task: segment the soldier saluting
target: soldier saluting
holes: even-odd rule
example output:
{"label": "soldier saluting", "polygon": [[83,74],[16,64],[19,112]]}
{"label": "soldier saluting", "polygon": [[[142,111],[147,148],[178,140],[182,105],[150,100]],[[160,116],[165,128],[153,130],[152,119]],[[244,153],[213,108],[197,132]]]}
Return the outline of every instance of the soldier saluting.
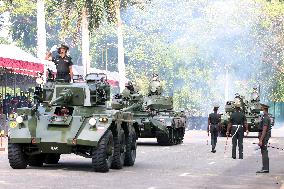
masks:
{"label": "soldier saluting", "polygon": [[248,134],[248,127],[246,117],[244,113],[242,112],[241,111],[241,104],[239,103],[235,103],[235,107],[236,111],[232,113],[229,120],[229,124],[227,130],[226,135],[229,136],[229,132],[231,129],[232,127],[232,158],[235,159],[236,159],[236,147],[238,143],[239,151],[239,159],[243,159],[243,145],[244,131],[244,127],[246,128],[247,136]]}
{"label": "soldier saluting", "polygon": [[269,116],[268,113],[269,106],[265,105],[262,104],[263,116],[261,116],[261,120],[259,126],[259,133],[258,138],[259,136],[259,141],[258,145],[259,145],[261,149],[262,159],[262,165],[263,165],[261,170],[256,172],[257,173],[269,173],[269,159],[267,147],[268,142],[271,136],[271,121]]}
{"label": "soldier saluting", "polygon": [[[47,54],[45,58],[47,60],[54,62],[57,70],[56,79],[62,79],[66,82],[70,82],[73,77],[73,73],[72,68],[73,63],[70,56],[67,55],[67,51],[69,50],[69,47],[65,45],[62,44],[58,46],[56,45],[55,44]],[[57,49],[58,55],[54,56],[52,56],[52,52],[56,51]]]}
{"label": "soldier saluting", "polygon": [[220,122],[221,122],[221,117],[219,113],[218,115],[218,111],[219,105],[214,105],[213,111],[214,111],[213,113],[209,114],[208,121],[208,129],[207,127],[208,137],[209,135],[209,130],[211,134],[211,142],[212,148],[211,152],[214,153],[216,152],[215,148],[216,148],[218,134]]}

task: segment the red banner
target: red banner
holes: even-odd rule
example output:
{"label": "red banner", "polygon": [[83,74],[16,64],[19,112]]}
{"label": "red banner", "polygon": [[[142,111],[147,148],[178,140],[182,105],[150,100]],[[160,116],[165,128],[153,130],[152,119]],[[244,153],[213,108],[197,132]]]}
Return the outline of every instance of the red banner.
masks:
{"label": "red banner", "polygon": [[36,77],[39,72],[42,72],[43,74],[44,69],[44,65],[39,63],[35,63],[24,61],[0,57],[0,67],[3,67],[12,70],[13,73],[17,73],[23,75],[27,75],[31,76]]}
{"label": "red banner", "polygon": [[[0,57],[0,67],[3,67],[8,69],[12,71],[12,73],[18,73],[16,74],[26,75],[34,77],[38,77],[38,73],[43,73],[44,71],[44,65],[39,63],[35,63],[24,61],[6,58]],[[108,80],[109,84],[112,86],[118,86],[119,84],[119,82],[115,80]]]}

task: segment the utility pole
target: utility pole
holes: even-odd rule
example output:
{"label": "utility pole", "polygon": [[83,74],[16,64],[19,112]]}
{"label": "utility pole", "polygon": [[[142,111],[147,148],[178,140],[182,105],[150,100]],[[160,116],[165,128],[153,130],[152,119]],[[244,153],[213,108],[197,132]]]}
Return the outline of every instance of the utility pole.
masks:
{"label": "utility pole", "polygon": [[228,68],[226,68],[225,84],[225,102],[227,102],[229,98],[229,77]]}
{"label": "utility pole", "polygon": [[89,54],[90,48],[89,50],[90,45],[90,41],[89,40],[90,36],[88,25],[88,19],[87,10],[85,6],[84,6],[82,10],[82,62],[84,70],[84,76],[85,76],[89,73],[90,65],[90,52]]}
{"label": "utility pole", "polygon": [[125,86],[125,82],[126,74],[125,70],[124,53],[123,35],[123,28],[122,21],[120,13],[120,6],[118,6],[117,9],[117,37],[118,41],[117,45],[118,51],[118,64],[119,80],[119,84],[120,92],[122,92],[124,90]]}
{"label": "utility pole", "polygon": [[108,57],[107,53],[108,49],[107,47],[105,50],[105,64],[106,62],[105,66],[105,70],[108,71],[108,60],[106,59],[108,59],[107,55]]}
{"label": "utility pole", "polygon": [[46,80],[46,63],[45,59],[46,49],[46,34],[45,21],[44,0],[37,0],[37,56],[44,65],[44,71],[43,78],[45,82]]}

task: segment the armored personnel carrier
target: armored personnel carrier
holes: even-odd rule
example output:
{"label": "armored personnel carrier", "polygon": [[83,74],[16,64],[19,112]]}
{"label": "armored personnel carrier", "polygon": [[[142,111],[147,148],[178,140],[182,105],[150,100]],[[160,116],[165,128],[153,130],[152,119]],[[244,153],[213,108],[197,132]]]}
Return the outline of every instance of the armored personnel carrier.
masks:
{"label": "armored personnel carrier", "polygon": [[112,107],[115,109],[121,109],[124,111],[131,111],[134,115],[134,123],[138,137],[143,138],[157,138],[158,145],[171,145],[178,144],[182,143],[184,136],[186,121],[184,114],[173,111],[173,101],[172,97],[162,96],[162,89],[161,84],[157,77],[153,77],[152,82],[150,83],[148,95],[143,97],[135,88],[130,82],[127,86],[125,90],[120,95],[116,95],[112,103]]}
{"label": "armored personnel carrier", "polygon": [[[227,101],[225,107],[225,112],[221,117],[221,135],[224,136],[226,135],[226,132],[229,121],[230,116],[235,110],[235,104],[241,104],[241,110],[245,115],[247,119],[247,121],[249,132],[258,132],[258,127],[260,120],[260,115],[262,104],[261,106],[260,100],[259,93],[257,90],[257,88],[253,88],[253,91],[249,100],[246,100],[244,96],[242,96],[237,93],[233,101]],[[270,116],[271,120],[272,126],[274,125],[274,117]]]}
{"label": "armored personnel carrier", "polygon": [[117,110],[107,109],[106,103],[110,98],[110,85],[108,84],[106,75],[102,74],[88,74],[85,78],[85,82],[64,83],[49,79],[46,84],[37,86],[35,92],[35,104],[33,108],[19,108],[10,124],[12,128],[9,134],[8,143],[8,158],[11,167],[15,169],[23,169],[28,166],[43,166],[43,164],[57,164],[61,154],[69,154],[73,153],[88,158],[92,158],[92,167],[95,172],[107,172],[110,168],[121,169],[123,165],[130,166],[134,164],[136,156],[136,144],[137,136],[133,124],[133,114],[129,112]]}

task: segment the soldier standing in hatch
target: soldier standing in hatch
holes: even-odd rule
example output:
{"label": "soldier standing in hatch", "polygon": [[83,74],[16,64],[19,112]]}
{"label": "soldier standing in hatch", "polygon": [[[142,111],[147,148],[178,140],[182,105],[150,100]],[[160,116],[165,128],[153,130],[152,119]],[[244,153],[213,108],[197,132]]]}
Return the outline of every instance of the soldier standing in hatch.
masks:
{"label": "soldier standing in hatch", "polygon": [[268,110],[269,106],[265,105],[262,105],[263,115],[261,118],[261,120],[259,126],[259,136],[258,134],[259,141],[258,145],[259,145],[261,149],[262,159],[262,168],[261,170],[256,172],[257,173],[269,173],[269,159],[267,147],[268,142],[271,136],[271,122],[270,118],[268,114]]}
{"label": "soldier standing in hatch", "polygon": [[[70,82],[73,77],[72,65],[73,65],[71,58],[67,54],[68,49],[69,51],[69,47],[61,44],[59,47],[55,45],[51,49],[47,54],[45,58],[47,60],[54,62],[57,70],[56,79],[62,79],[66,82]],[[57,49],[58,55],[54,56],[52,56],[52,52],[56,51]]]}
{"label": "soldier standing in hatch", "polygon": [[239,103],[235,103],[235,107],[236,111],[232,113],[229,120],[229,124],[227,130],[226,135],[229,136],[229,131],[231,130],[232,132],[232,158],[235,159],[236,159],[236,147],[238,143],[239,151],[239,159],[243,159],[243,145],[244,131],[244,127],[246,128],[246,132],[248,136],[248,127],[246,117],[244,113],[242,112],[241,111],[241,104]]}
{"label": "soldier standing in hatch", "polygon": [[208,137],[209,135],[209,131],[211,134],[211,142],[212,148],[211,152],[214,153],[216,152],[215,148],[216,148],[218,134],[220,122],[221,122],[221,117],[219,113],[218,115],[218,110],[219,106],[217,105],[215,105],[213,111],[215,112],[210,114],[209,113],[208,122],[208,129],[207,127]]}

